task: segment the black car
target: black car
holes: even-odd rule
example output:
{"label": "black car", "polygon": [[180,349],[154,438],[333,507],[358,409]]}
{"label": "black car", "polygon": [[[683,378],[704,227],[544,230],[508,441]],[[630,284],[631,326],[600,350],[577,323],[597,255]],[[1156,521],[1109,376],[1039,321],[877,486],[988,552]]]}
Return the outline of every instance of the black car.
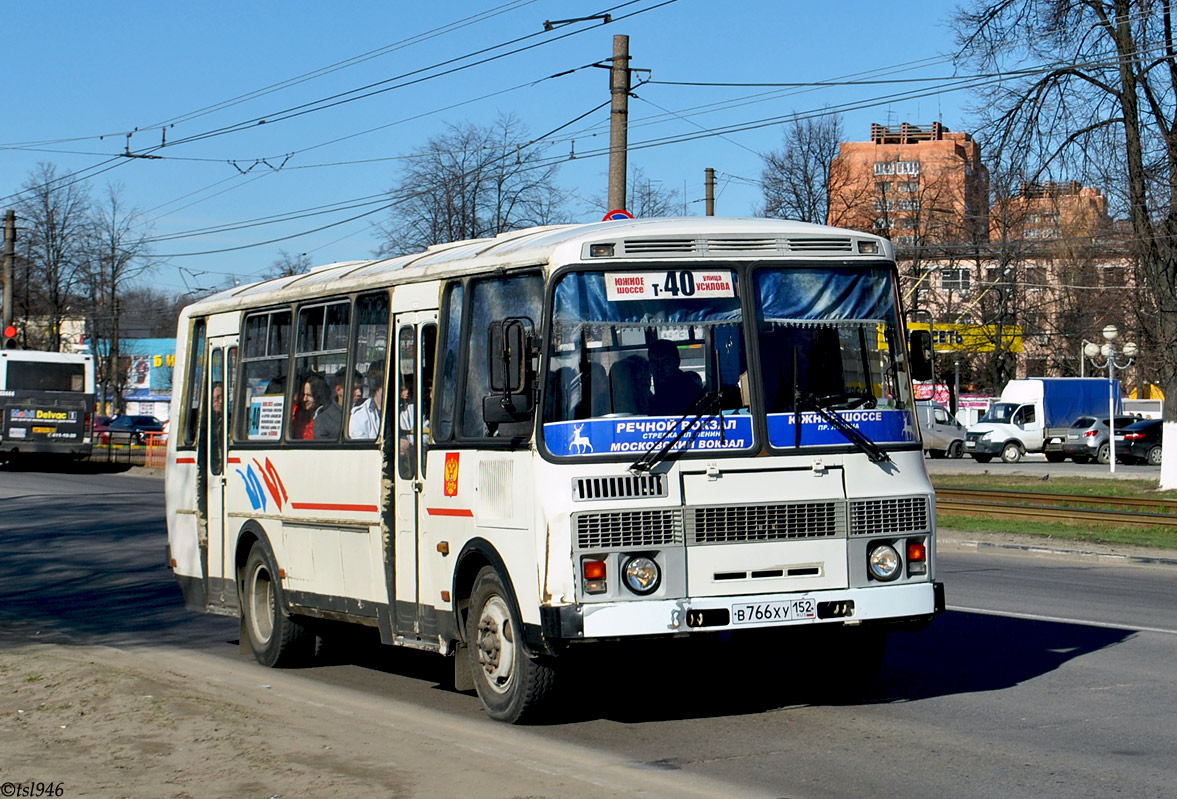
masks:
{"label": "black car", "polygon": [[153,416],[139,415],[127,415],[117,417],[110,421],[103,436],[103,443],[118,444],[139,444],[144,443],[149,433],[160,433],[164,430],[163,423],[159,419]]}
{"label": "black car", "polygon": [[1154,465],[1160,465],[1162,457],[1162,420],[1158,419],[1138,421],[1123,429],[1123,433],[1116,431],[1116,439],[1117,451],[1126,451],[1127,456],[1137,461]]}

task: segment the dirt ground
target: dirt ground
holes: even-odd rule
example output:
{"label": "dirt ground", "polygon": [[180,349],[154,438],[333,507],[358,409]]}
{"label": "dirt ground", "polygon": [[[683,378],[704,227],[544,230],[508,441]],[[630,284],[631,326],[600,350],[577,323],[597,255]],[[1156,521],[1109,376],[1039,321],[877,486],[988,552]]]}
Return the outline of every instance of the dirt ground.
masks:
{"label": "dirt ground", "polygon": [[388,698],[323,684],[287,671],[269,670],[211,653],[164,647],[130,649],[37,642],[36,632],[15,630],[0,617],[0,797],[19,796],[275,799],[279,797],[478,797],[482,799],[566,799],[735,797],[749,795],[728,786],[641,767],[621,757],[556,743],[537,730],[515,728],[485,719],[458,718]]}

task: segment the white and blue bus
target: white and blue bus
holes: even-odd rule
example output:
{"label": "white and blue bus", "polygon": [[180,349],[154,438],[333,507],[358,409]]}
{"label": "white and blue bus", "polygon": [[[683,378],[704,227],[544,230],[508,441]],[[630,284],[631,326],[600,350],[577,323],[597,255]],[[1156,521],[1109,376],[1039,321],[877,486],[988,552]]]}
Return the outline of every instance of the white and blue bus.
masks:
{"label": "white and blue bus", "polygon": [[855,682],[872,680],[889,630],[924,626],[944,605],[935,573],[935,503],[924,465],[891,243],[872,234],[768,219],[685,218],[546,227],[433,247],[414,256],[330,264],[299,275],[230,290],[187,307],[181,315],[166,481],[170,563],[191,609],[241,616],[243,637],[261,664],[275,666],[309,659],[323,620],[377,627],[382,641],[452,656],[457,686],[474,687],[492,717],[514,722],[544,708],[567,665],[596,644],[682,638],[707,641],[750,633],[756,641],[808,643],[814,663],[851,664]]}
{"label": "white and blue bus", "polygon": [[87,354],[80,354],[0,349],[0,460],[11,460],[27,456],[58,456],[78,459],[89,457],[92,445],[91,434],[95,401],[95,377],[93,357]]}

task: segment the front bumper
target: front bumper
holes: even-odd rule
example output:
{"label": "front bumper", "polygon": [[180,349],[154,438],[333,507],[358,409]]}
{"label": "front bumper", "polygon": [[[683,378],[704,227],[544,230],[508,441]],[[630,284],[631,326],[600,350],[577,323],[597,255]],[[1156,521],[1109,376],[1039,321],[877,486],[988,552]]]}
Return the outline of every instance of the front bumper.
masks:
{"label": "front bumper", "polygon": [[965,450],[966,454],[996,455],[1000,453],[1003,445],[1002,442],[996,442],[989,439],[966,439],[965,446]]}
{"label": "front bumper", "polygon": [[[593,639],[667,635],[839,623],[887,623],[924,622],[945,609],[942,583],[923,582],[895,586],[816,591],[795,596],[775,594],[587,604],[561,610],[560,638]],[[766,623],[737,624],[731,622],[733,606],[775,603],[802,596],[812,597],[821,604],[844,605],[853,602],[853,614],[827,618],[799,618]],[[714,614],[706,611],[729,612],[729,622],[690,627],[688,616],[716,619]]]}

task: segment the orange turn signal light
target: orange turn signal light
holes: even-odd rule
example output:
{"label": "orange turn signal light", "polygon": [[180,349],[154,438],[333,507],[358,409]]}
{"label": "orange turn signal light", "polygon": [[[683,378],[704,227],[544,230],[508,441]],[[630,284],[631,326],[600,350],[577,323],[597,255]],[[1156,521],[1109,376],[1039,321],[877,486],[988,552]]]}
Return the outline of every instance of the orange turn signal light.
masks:
{"label": "orange turn signal light", "polygon": [[921,540],[909,540],[907,543],[907,559],[909,563],[926,561],[927,553],[925,543]]}
{"label": "orange turn signal light", "polygon": [[585,581],[596,581],[606,579],[606,565],[604,561],[596,560],[584,560],[582,566],[582,571]]}

